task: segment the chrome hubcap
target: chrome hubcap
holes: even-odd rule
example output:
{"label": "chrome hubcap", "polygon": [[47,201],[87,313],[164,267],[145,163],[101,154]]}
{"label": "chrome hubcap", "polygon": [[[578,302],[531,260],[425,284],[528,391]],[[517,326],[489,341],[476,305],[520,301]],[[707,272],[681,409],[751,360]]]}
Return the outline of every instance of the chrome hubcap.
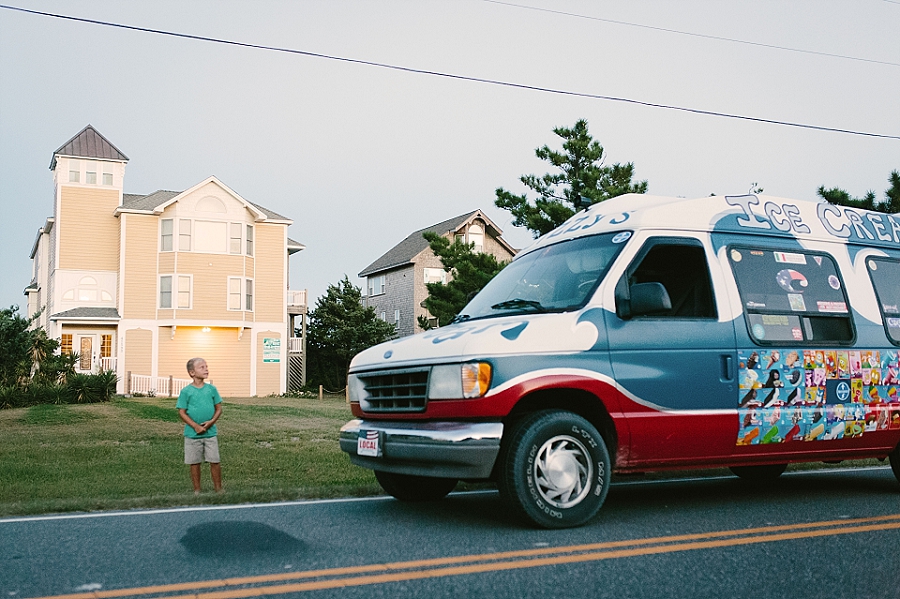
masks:
{"label": "chrome hubcap", "polygon": [[534,465],[534,476],[539,493],[546,502],[558,508],[567,508],[578,504],[588,494],[593,476],[593,463],[587,448],[578,440],[565,434],[547,440],[539,449]]}

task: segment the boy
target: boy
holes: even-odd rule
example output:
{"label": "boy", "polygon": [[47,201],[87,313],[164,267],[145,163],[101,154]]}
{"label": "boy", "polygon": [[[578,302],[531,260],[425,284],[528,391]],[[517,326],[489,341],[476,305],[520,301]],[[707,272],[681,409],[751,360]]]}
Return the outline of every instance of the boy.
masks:
{"label": "boy", "polygon": [[221,398],[216,388],[204,382],[208,375],[208,365],[203,358],[192,358],[187,363],[187,371],[194,382],[181,390],[176,406],[181,419],[185,424],[184,433],[185,463],[190,465],[190,474],[195,494],[200,495],[201,464],[204,460],[210,463],[210,470],[215,492],[222,492],[220,460],[215,423],[222,414]]}

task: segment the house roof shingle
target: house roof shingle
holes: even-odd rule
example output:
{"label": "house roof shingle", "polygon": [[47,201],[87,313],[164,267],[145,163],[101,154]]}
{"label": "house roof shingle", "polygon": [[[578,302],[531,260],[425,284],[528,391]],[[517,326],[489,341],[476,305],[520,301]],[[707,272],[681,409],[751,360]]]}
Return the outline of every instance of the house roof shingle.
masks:
{"label": "house roof shingle", "polygon": [[120,316],[116,308],[92,307],[79,307],[54,314],[50,318],[51,320],[68,319],[112,319],[119,320]]}
{"label": "house roof shingle", "polygon": [[181,192],[162,190],[158,190],[148,195],[132,194],[123,194],[122,208],[137,210],[141,210],[152,211],[158,206],[170,200],[180,194]]}
{"label": "house roof shingle", "polygon": [[429,246],[428,242],[424,239],[423,234],[428,231],[443,234],[450,232],[454,232],[464,223],[475,214],[481,212],[477,210],[444,221],[412,233],[359,273],[358,277],[365,277],[371,274],[410,263],[414,257]]}
{"label": "house roof shingle", "polygon": [[81,131],[61,146],[53,155],[50,165],[50,171],[56,167],[56,159],[58,155],[88,158],[94,158],[128,162],[128,158],[110,142],[89,124]]}

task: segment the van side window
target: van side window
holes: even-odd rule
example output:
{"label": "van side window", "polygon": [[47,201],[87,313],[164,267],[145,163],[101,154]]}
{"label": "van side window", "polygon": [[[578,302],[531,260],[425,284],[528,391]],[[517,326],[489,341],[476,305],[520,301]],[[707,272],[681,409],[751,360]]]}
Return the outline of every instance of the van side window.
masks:
{"label": "van side window", "polygon": [[867,268],[875,290],[887,335],[891,342],[900,346],[900,261],[891,259],[873,257],[866,260]]}
{"label": "van side window", "polygon": [[671,309],[653,313],[652,315],[667,318],[716,318],[717,314],[705,252],[701,244],[688,239],[675,241],[676,240],[651,240],[647,243],[650,248],[626,274],[629,289],[641,283],[659,283],[664,287],[671,304]]}
{"label": "van side window", "polygon": [[833,259],[827,254],[794,249],[785,251],[734,246],[728,248],[728,257],[738,285],[748,329],[753,340],[758,343],[801,344],[812,342],[824,344],[846,344],[854,341],[855,333],[843,284]]}

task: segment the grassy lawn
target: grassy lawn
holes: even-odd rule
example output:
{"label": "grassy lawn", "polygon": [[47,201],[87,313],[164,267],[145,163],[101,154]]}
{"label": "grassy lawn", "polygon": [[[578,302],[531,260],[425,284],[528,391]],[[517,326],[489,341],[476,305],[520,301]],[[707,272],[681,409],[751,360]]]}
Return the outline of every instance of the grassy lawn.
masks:
{"label": "grassy lawn", "polygon": [[83,510],[173,506],[206,503],[238,503],[377,494],[381,491],[371,472],[351,465],[338,446],[338,429],[352,416],[343,398],[319,399],[274,398],[226,399],[218,425],[225,495],[213,494],[207,465],[203,470],[204,494],[195,498],[190,484],[188,467],[183,462],[183,426],[178,419],[174,398],[117,398],[112,403],[88,405],[49,405],[0,411],[0,516]]}
{"label": "grassy lawn", "polygon": [[[352,416],[343,397],[320,399],[266,398],[226,399],[218,425],[225,495],[213,494],[207,465],[203,469],[204,494],[195,498],[191,487],[188,466],[183,464],[183,425],[178,418],[174,398],[117,398],[108,404],[80,405],[48,405],[0,411],[0,516],[91,510],[141,508],[221,503],[263,502],[295,499],[376,495],[382,492],[371,471],[351,465],[338,446],[338,430]],[[647,473],[646,479],[729,475],[727,468],[713,470]],[[839,467],[884,465],[876,460],[845,461]],[[791,465],[790,470],[837,467],[813,463]],[[484,485],[461,484],[459,489],[478,488]]]}

